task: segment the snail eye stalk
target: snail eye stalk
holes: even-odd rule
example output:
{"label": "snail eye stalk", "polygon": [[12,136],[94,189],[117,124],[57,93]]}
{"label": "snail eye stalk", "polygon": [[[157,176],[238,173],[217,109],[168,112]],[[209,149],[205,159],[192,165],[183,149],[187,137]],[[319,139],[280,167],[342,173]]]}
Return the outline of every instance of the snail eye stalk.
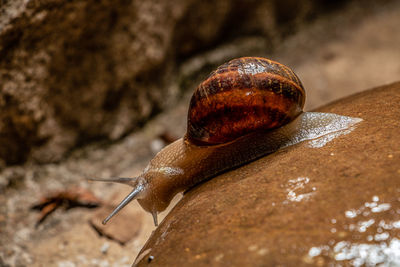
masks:
{"label": "snail eye stalk", "polygon": [[128,178],[118,177],[116,178],[90,178],[87,180],[92,181],[111,182],[116,183],[120,183],[128,185],[134,187],[134,188],[130,194],[124,198],[118,206],[103,220],[102,224],[104,225],[115,215],[128,204],[133,200],[137,198],[141,192],[145,189],[145,187],[143,183],[139,177]]}

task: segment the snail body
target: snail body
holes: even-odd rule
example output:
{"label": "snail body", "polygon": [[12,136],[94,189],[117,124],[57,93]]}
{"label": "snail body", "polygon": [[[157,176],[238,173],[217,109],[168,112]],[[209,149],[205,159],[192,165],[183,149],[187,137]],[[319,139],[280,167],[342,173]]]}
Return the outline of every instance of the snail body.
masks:
{"label": "snail body", "polygon": [[157,225],[157,214],[167,208],[170,202],[175,195],[219,174],[276,151],[284,147],[309,139],[316,138],[325,134],[345,128],[347,124],[336,124],[341,116],[335,114],[306,112],[302,111],[305,100],[305,94],[304,89],[299,79],[291,69],[279,63],[263,58],[248,57],[235,59],[218,67],[208,78],[197,87],[191,99],[188,114],[187,132],[185,136],[162,149],[150,162],[141,175],[133,178],[91,179],[96,180],[123,183],[132,186],[133,190],[102,223],[104,224],[113,216],[133,199],[137,199],[141,206],[153,215],[155,225]]}

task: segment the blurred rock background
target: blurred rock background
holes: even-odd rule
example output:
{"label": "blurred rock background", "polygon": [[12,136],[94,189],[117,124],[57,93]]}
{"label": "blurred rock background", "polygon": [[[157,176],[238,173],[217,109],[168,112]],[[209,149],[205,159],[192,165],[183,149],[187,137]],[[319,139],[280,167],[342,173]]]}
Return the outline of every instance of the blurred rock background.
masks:
{"label": "blurred rock background", "polygon": [[[302,80],[308,95],[306,108],[311,109],[352,93],[400,79],[400,16],[400,2],[394,0],[368,1],[295,1],[291,0],[241,1],[235,0],[213,1],[180,0],[163,2],[127,0],[108,1],[78,0],[69,1],[51,0],[0,0],[0,192],[0,265],[19,266],[58,266],[71,263],[80,266],[97,266],[91,259],[100,258],[110,263],[128,257],[126,264],[131,263],[152,229],[150,216],[141,212],[136,205],[131,205],[140,231],[124,246],[99,236],[87,222],[91,214],[85,209],[73,209],[66,213],[57,211],[38,228],[33,227],[38,215],[28,209],[45,192],[74,185],[89,188],[84,178],[90,176],[132,176],[139,173],[153,155],[170,139],[182,136],[185,130],[187,100],[194,88],[215,66],[232,58],[242,56],[266,56],[291,66]],[[117,202],[125,193],[119,186],[89,185],[99,197]],[[100,248],[107,243],[111,246],[107,253],[100,252]]]}

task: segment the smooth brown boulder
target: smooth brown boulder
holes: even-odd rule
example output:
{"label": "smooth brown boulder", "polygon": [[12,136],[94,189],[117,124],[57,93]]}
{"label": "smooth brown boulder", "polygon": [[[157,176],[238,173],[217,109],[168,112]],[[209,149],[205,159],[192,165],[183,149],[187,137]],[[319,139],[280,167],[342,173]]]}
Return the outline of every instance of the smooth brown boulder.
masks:
{"label": "smooth brown boulder", "polygon": [[333,103],[317,110],[323,112],[330,112],[363,119],[352,132],[339,136],[319,148],[307,141],[284,149],[237,169],[214,178],[190,190],[173,209],[151,236],[139,255],[137,260],[138,266],[263,266],[326,266],[330,264],[372,265],[381,263],[400,264],[400,150],[400,82],[360,93]]}

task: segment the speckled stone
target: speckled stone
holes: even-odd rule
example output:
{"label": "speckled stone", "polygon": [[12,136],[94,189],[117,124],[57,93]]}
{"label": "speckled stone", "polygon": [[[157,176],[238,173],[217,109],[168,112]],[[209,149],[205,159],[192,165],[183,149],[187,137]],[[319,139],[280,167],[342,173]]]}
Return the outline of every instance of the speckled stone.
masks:
{"label": "speckled stone", "polygon": [[338,101],[317,110],[323,112],[330,112],[364,119],[354,129],[334,138],[321,146],[309,141],[284,149],[237,169],[219,176],[194,188],[184,196],[153,233],[136,260],[138,266],[267,266],[325,266],[329,263],[346,264],[377,264],[382,262],[400,264],[400,149],[400,82],[364,92]]}

